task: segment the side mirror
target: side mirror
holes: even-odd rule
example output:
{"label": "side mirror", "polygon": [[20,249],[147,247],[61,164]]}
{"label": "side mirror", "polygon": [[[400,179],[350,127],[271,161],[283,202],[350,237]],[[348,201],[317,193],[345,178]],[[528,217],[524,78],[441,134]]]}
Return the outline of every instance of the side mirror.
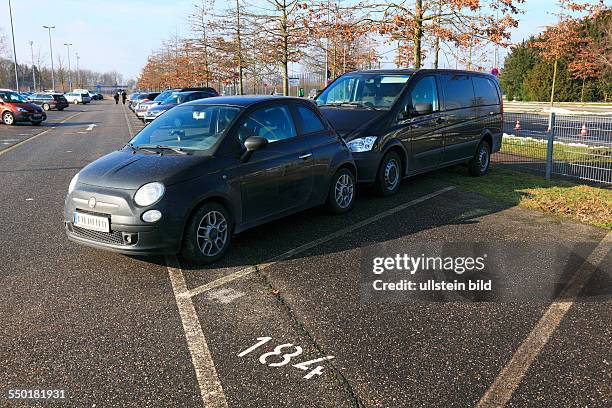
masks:
{"label": "side mirror", "polygon": [[244,141],[244,145],[246,149],[245,153],[241,156],[241,161],[245,162],[249,160],[254,151],[259,150],[263,148],[269,144],[268,140],[262,137],[258,136],[250,136]]}
{"label": "side mirror", "polygon": [[433,108],[431,103],[416,103],[414,109],[415,107],[415,113],[418,115],[423,115],[430,114],[433,112]]}

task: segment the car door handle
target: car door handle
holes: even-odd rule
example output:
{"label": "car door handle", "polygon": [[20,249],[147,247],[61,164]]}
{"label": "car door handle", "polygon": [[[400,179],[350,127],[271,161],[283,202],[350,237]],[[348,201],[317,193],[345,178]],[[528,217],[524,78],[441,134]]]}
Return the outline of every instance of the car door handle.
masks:
{"label": "car door handle", "polygon": [[299,159],[304,160],[305,160],[311,157],[312,155],[312,153],[308,153],[306,154],[305,154],[298,156]]}

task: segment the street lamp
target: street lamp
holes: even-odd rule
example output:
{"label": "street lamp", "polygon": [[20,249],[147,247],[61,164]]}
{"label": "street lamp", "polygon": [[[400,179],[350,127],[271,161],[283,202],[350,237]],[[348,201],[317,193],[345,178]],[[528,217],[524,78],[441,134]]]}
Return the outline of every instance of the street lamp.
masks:
{"label": "street lamp", "polygon": [[71,69],[70,46],[74,44],[70,43],[65,43],[63,44],[67,46],[68,54],[68,63],[69,85],[70,90],[72,91],[73,87],[72,84]]}
{"label": "street lamp", "polygon": [[77,87],[81,88],[80,76],[79,63],[80,57],[77,51],[76,55],[77,65],[76,69],[77,77]]}
{"label": "street lamp", "polygon": [[29,41],[30,46],[31,48],[32,66],[32,71],[33,87],[34,93],[36,90],[36,86],[35,67],[34,59],[33,46],[33,41]]}
{"label": "street lamp", "polygon": [[51,29],[55,29],[55,26],[43,26],[45,25],[41,26],[46,29],[48,29],[49,35],[49,41],[51,60],[51,67],[52,85],[52,89],[55,90],[54,70],[53,55],[52,49],[51,34]]}
{"label": "street lamp", "polygon": [[12,13],[11,0],[8,0],[9,11],[10,17],[11,26],[12,42],[13,45],[14,63],[15,78],[16,84],[16,91],[19,92],[18,72],[17,61],[15,42]]}

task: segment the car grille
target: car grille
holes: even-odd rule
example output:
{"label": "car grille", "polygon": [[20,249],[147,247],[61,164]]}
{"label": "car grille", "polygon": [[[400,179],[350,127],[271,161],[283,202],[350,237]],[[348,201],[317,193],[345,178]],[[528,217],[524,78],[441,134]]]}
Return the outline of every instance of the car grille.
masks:
{"label": "car grille", "polygon": [[72,225],[71,228],[73,233],[78,236],[86,239],[104,243],[120,245],[125,245],[121,232],[117,231],[106,232],[94,231],[86,229]]}

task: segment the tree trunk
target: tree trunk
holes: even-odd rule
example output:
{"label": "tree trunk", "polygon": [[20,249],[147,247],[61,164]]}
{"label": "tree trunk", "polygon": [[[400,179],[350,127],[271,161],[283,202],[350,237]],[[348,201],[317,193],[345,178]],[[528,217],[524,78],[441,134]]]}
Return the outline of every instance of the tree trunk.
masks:
{"label": "tree trunk", "polygon": [[585,77],[582,78],[581,96],[580,102],[583,103],[584,103],[584,97],[585,81]]}
{"label": "tree trunk", "polygon": [[243,79],[243,67],[242,54],[241,31],[241,13],[239,0],[236,0],[236,13],[237,21],[236,30],[237,52],[238,74],[238,92],[241,96],[244,94]]}
{"label": "tree trunk", "polygon": [[288,71],[289,55],[289,44],[288,23],[287,8],[286,1],[283,1],[283,5],[280,24],[281,38],[281,49],[282,55],[281,60],[282,70],[283,92],[285,96],[289,95],[289,75]]}
{"label": "tree trunk", "polygon": [[415,5],[415,14],[414,23],[413,40],[414,48],[413,52],[414,60],[414,66],[416,70],[421,68],[422,45],[423,29],[423,17],[424,13],[422,0],[416,0]]}
{"label": "tree trunk", "polygon": [[[439,64],[440,41],[440,39],[439,35],[436,35],[436,39],[434,45],[434,61],[433,68],[438,70]],[[442,12],[442,2],[438,0],[437,16],[435,20],[435,24],[439,29],[440,21],[440,16]]]}

